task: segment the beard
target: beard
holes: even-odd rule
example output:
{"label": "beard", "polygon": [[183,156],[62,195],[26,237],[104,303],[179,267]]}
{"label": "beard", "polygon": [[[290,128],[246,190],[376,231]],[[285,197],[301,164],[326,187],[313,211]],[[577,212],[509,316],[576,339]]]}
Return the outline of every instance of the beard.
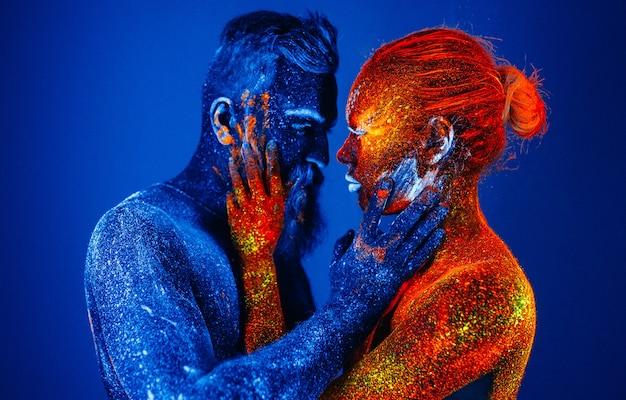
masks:
{"label": "beard", "polygon": [[285,204],[284,226],[276,250],[277,254],[285,258],[297,257],[301,258],[310,253],[319,243],[321,234],[325,228],[325,222],[320,210],[319,199],[319,191],[324,178],[319,168],[315,165],[308,163],[304,165],[300,165],[294,168],[289,177],[285,186],[290,189]]}

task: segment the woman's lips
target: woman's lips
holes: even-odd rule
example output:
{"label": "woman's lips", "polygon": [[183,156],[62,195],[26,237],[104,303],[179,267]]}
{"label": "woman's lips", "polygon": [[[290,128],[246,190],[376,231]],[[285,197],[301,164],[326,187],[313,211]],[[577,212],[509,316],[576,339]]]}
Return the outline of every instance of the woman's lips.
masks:
{"label": "woman's lips", "polygon": [[349,174],[345,174],[345,179],[348,183],[348,188],[349,192],[354,192],[358,191],[361,187],[361,184],[351,176]]}

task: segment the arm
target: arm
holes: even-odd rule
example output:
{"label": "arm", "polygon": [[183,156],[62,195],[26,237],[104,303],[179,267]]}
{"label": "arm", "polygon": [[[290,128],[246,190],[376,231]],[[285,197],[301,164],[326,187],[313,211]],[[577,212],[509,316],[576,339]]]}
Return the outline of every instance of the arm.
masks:
{"label": "arm", "polygon": [[391,395],[401,398],[441,399],[488,373],[504,370],[517,376],[504,380],[496,381],[501,398],[514,398],[520,381],[534,330],[534,308],[529,286],[509,271],[508,267],[495,262],[470,265],[450,271],[442,276],[433,284],[410,296],[408,307],[394,321],[391,333],[375,348],[330,385],[322,397],[348,399],[355,398],[386,398]]}
{"label": "arm", "polygon": [[373,196],[356,237],[350,232],[338,241],[334,253],[334,260],[331,266],[331,297],[329,302],[312,316],[278,341],[263,348],[247,357],[235,359],[218,366],[211,375],[201,381],[202,387],[211,390],[221,382],[229,382],[217,391],[210,391],[212,396],[228,398],[238,395],[240,389],[250,382],[255,382],[254,394],[268,398],[316,398],[340,368],[344,358],[362,341],[404,280],[430,255],[441,239],[442,232],[438,230],[431,234],[446,213],[443,209],[437,208],[428,213],[416,207],[398,216],[390,231],[385,233],[378,230],[378,220],[390,191],[390,185],[376,192],[379,197]]}
{"label": "arm", "polygon": [[[245,185],[233,159],[230,159],[229,168],[234,191],[227,196],[227,208],[232,240],[238,252],[241,264],[241,273],[243,284],[244,322],[244,342],[246,350],[249,353],[267,344],[275,341],[285,333],[285,324],[282,309],[276,270],[273,255],[283,227],[284,209],[284,198],[278,162],[277,149],[274,141],[268,144],[265,156],[267,163],[267,178],[263,179],[262,166],[263,162],[247,142],[242,145],[242,160],[244,164],[248,185]],[[268,183],[267,191],[264,183]]]}
{"label": "arm", "polygon": [[[189,398],[197,380],[213,369],[226,354],[220,354],[219,346],[215,347],[206,325],[217,322],[223,329],[224,336],[237,336],[238,315],[232,315],[236,323],[230,325],[226,314],[204,316],[195,297],[197,293],[192,288],[191,260],[179,232],[167,215],[159,210],[140,202],[130,202],[117,207],[106,214],[95,229],[89,248],[85,276],[85,283],[90,320],[105,383],[110,399],[176,398]],[[236,286],[224,278],[224,282],[214,286],[207,294],[221,300],[225,297],[234,299],[232,310],[238,311]],[[213,244],[213,259],[206,263],[209,273],[227,278],[230,266],[226,257],[220,257],[219,249]],[[222,303],[221,309],[227,308],[228,303]]]}
{"label": "arm", "polygon": [[[417,225],[415,234],[405,237],[395,232],[384,234],[377,231],[377,222],[386,198],[374,198],[354,242],[349,235],[339,242],[331,270],[332,296],[327,305],[280,340],[246,356],[228,359],[216,356],[214,345],[216,338],[209,333],[207,326],[213,324],[223,329],[217,335],[232,335],[229,325],[238,323],[238,316],[223,313],[236,312],[236,307],[224,306],[222,314],[202,312],[190,283],[192,279],[185,267],[190,261],[177,227],[164,215],[146,210],[119,209],[98,225],[90,246],[86,275],[86,288],[95,337],[110,396],[117,399],[168,398],[202,399],[211,398],[316,398],[339,369],[343,360],[365,336],[401,284],[417,265],[405,262],[411,249],[420,249],[418,256],[426,259],[441,238],[440,232],[431,233],[442,217],[436,210],[418,219],[414,213],[399,217],[399,226]],[[231,270],[227,260],[219,257],[219,249],[215,248],[210,262],[201,263],[209,268],[206,274],[218,281]],[[211,289],[209,296],[217,301],[237,297],[228,282]]]}

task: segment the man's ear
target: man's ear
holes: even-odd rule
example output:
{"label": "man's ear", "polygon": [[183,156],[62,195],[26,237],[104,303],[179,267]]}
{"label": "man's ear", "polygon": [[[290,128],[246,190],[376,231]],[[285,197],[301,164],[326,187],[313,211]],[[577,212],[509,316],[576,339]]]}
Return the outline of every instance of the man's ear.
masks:
{"label": "man's ear", "polygon": [[430,119],[429,124],[431,143],[433,143],[431,150],[432,152],[431,164],[434,164],[446,158],[450,153],[454,145],[454,130],[449,120],[441,116],[435,116]]}
{"label": "man's ear", "polygon": [[219,142],[224,145],[233,145],[235,142],[234,132],[233,131],[235,122],[234,121],[234,114],[233,103],[231,99],[224,97],[219,97],[213,101],[210,109],[212,129]]}

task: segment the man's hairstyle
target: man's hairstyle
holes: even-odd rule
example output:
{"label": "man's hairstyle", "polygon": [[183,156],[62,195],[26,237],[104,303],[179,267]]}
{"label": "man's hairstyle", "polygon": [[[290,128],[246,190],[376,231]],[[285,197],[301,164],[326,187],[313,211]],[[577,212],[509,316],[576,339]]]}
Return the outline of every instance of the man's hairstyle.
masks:
{"label": "man's hairstyle", "polygon": [[318,74],[335,73],[337,69],[339,60],[336,41],[337,31],[327,18],[317,13],[309,13],[305,18],[298,18],[291,15],[267,11],[258,11],[234,18],[227,24],[222,32],[218,48],[209,69],[203,89],[203,125],[206,130],[210,124],[209,109],[213,100],[221,96],[235,98],[243,94],[246,89],[255,90],[263,90],[273,82],[279,60],[283,59],[309,72]]}

